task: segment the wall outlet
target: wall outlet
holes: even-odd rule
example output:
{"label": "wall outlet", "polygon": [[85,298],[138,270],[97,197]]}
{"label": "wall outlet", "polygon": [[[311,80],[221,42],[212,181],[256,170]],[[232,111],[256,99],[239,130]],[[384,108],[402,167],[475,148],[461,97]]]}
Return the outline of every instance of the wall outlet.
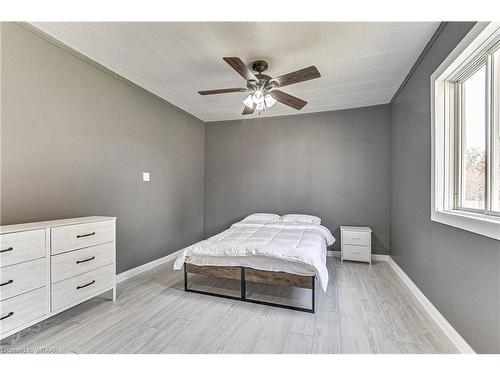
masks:
{"label": "wall outlet", "polygon": [[146,182],[150,182],[150,173],[148,172],[143,172],[143,181]]}

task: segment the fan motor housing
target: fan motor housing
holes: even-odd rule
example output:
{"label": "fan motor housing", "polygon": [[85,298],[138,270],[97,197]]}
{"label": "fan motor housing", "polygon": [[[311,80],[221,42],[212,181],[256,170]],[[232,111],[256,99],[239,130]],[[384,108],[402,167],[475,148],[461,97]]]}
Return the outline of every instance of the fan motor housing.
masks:
{"label": "fan motor housing", "polygon": [[265,61],[261,60],[257,60],[252,63],[252,69],[260,74],[266,70],[268,69],[268,63]]}

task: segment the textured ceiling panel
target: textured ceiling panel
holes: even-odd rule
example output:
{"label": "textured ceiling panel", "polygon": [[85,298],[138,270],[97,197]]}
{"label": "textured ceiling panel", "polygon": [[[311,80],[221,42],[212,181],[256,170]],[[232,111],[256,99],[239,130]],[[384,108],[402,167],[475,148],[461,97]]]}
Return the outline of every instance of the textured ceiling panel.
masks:
{"label": "textured ceiling panel", "polygon": [[[305,22],[292,23],[240,22],[204,23],[91,22],[87,23],[32,23],[35,27],[120,75],[204,121],[214,121],[308,113],[388,103],[406,76],[438,26],[438,22],[382,23],[352,22],[313,23]],[[237,56],[250,65],[253,60],[262,59],[269,63],[268,75],[277,76],[312,65],[318,68],[322,77],[286,87],[282,90],[309,102],[300,112],[279,103],[265,112],[248,116],[241,115],[245,93],[233,93],[201,97],[196,91],[232,87],[245,87],[245,81],[223,60],[223,56]]]}

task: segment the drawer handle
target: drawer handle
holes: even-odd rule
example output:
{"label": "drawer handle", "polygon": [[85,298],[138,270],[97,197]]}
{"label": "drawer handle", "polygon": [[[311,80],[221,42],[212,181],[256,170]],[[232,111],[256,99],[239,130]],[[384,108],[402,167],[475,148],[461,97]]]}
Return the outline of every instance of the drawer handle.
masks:
{"label": "drawer handle", "polygon": [[361,240],[361,237],[352,237],[353,240]]}
{"label": "drawer handle", "polygon": [[0,284],[0,287],[3,286],[13,283],[13,282],[12,278],[11,280],[9,280],[6,282]]}
{"label": "drawer handle", "polygon": [[75,236],[78,238],[82,238],[94,235],[97,233],[93,232],[91,233],[80,235]]}
{"label": "drawer handle", "polygon": [[89,286],[95,283],[95,280],[94,280],[90,282],[81,286],[77,286],[76,289],[81,289]]}
{"label": "drawer handle", "polygon": [[354,251],[351,253],[359,255],[360,253],[360,251]]}
{"label": "drawer handle", "polygon": [[2,250],[0,250],[0,253],[8,252],[13,250],[13,247],[9,247],[9,248]]}
{"label": "drawer handle", "polygon": [[84,260],[80,260],[76,261],[76,264],[78,264],[90,261],[95,259],[95,256],[91,256],[93,257]]}
{"label": "drawer handle", "polygon": [[8,314],[0,318],[0,320],[3,320],[12,316],[13,314],[14,316],[14,312],[9,312]]}

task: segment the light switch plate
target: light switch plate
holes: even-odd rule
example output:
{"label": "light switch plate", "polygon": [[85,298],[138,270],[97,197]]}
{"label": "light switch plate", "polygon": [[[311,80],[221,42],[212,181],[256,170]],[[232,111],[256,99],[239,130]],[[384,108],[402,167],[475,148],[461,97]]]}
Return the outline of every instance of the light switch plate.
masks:
{"label": "light switch plate", "polygon": [[146,182],[150,182],[150,173],[148,172],[143,172],[143,181]]}

